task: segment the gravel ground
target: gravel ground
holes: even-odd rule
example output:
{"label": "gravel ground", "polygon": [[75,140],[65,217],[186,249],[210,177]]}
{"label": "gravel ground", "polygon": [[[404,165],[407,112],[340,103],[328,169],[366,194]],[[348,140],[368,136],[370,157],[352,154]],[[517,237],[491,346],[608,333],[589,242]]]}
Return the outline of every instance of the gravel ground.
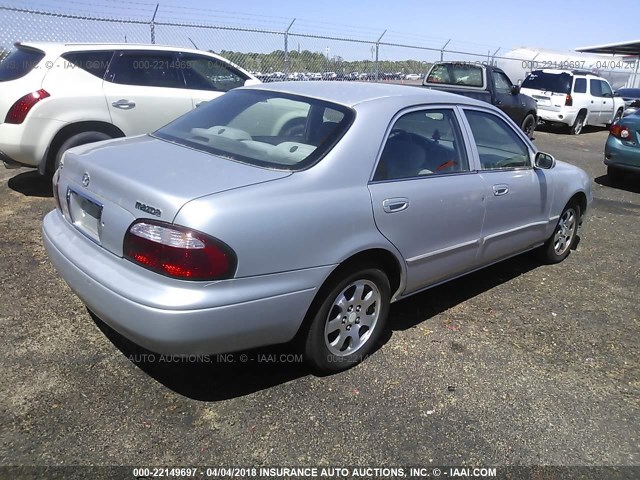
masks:
{"label": "gravel ground", "polygon": [[576,248],[563,264],[542,267],[527,254],[395,304],[390,316],[391,329],[379,350],[362,365],[336,376],[314,377],[282,347],[245,353],[247,361],[240,354],[198,363],[173,363],[143,351],[93,318],[48,263],[41,241],[41,219],[53,206],[49,181],[28,170],[0,170],[0,341],[3,347],[0,353],[0,465],[486,465],[639,465],[640,327],[638,246],[640,242],[640,183],[637,177],[622,186],[609,186],[601,158],[607,131],[594,128],[575,138],[552,130],[535,133],[538,147],[586,170],[593,179],[594,202]]}

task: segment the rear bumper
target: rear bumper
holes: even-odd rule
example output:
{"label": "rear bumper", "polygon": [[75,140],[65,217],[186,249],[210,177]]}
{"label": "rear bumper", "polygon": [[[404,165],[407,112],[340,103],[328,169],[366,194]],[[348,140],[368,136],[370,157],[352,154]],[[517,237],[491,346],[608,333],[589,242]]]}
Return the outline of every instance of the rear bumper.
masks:
{"label": "rear bumper", "polygon": [[21,124],[14,124],[0,123],[0,159],[9,164],[19,164],[20,166],[35,167],[39,166],[55,133],[66,124],[57,120],[46,119],[38,117],[32,118],[28,118]]}
{"label": "rear bumper", "polygon": [[563,109],[559,110],[547,110],[539,106],[538,107],[538,119],[545,122],[552,123],[562,123],[568,125],[572,125],[575,121],[578,111],[569,110]]}
{"label": "rear bumper", "polygon": [[605,165],[609,166],[614,167],[617,169],[622,170],[633,173],[640,173],[640,166],[629,165],[621,163],[616,163],[615,161],[611,161],[605,158],[604,163]]}
{"label": "rear bumper", "polygon": [[627,145],[615,137],[609,135],[609,136],[605,145],[604,160],[604,165],[616,167],[621,170],[640,173],[640,147]]}
{"label": "rear bumper", "polygon": [[7,169],[18,168],[20,168],[24,166],[26,166],[16,161],[0,150],[0,161],[2,161]]}
{"label": "rear bumper", "polygon": [[45,216],[43,227],[43,239],[48,256],[58,272],[92,312],[117,331],[134,342],[154,352],[176,355],[194,355],[230,352],[266,345],[287,342],[295,336],[319,287],[334,267],[329,266],[257,277],[242,278],[210,283],[172,280],[149,272],[105,250],[82,236],[56,210]]}

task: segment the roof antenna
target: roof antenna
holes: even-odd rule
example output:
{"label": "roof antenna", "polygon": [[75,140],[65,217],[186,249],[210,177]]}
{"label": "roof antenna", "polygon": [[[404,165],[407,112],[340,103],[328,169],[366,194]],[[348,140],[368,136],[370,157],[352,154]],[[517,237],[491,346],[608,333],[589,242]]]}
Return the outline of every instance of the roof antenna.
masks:
{"label": "roof antenna", "polygon": [[189,37],[187,37],[190,42],[195,48],[196,50],[200,50],[199,49],[193,40]]}

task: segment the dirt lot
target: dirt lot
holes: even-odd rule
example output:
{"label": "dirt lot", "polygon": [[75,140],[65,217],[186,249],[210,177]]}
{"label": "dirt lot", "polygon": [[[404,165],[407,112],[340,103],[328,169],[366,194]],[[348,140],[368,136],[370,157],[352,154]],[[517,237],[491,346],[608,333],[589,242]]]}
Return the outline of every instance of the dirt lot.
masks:
{"label": "dirt lot", "polygon": [[536,133],[538,147],[585,169],[593,179],[594,202],[581,234],[579,246],[562,265],[540,266],[527,254],[393,305],[390,321],[392,328],[381,347],[365,364],[330,378],[313,376],[283,348],[246,352],[247,362],[238,355],[197,363],[170,363],[139,349],[92,318],[47,261],[41,241],[41,219],[54,206],[48,181],[28,170],[0,170],[0,343],[4,346],[0,352],[0,465],[314,465],[640,465],[640,308],[639,303],[640,179],[618,187],[609,186],[601,156],[607,132],[595,128],[576,138],[553,131]]}

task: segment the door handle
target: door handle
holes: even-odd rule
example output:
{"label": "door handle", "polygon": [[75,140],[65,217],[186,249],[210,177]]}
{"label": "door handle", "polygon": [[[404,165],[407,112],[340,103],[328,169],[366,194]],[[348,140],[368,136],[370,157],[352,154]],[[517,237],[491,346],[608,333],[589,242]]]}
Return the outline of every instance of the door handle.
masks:
{"label": "door handle", "polygon": [[491,188],[493,188],[494,196],[501,196],[506,194],[510,191],[508,185],[504,184],[497,184],[499,185],[495,185]]}
{"label": "door handle", "polygon": [[207,100],[202,100],[204,101],[200,101],[195,104],[196,109],[197,108],[201,106],[207,102]]}
{"label": "door handle", "polygon": [[406,198],[390,198],[386,199],[382,202],[383,210],[387,213],[393,213],[402,211],[408,208],[409,204],[409,200]]}
{"label": "door handle", "polygon": [[133,109],[136,105],[135,102],[124,99],[119,100],[111,103],[113,107],[125,110]]}

